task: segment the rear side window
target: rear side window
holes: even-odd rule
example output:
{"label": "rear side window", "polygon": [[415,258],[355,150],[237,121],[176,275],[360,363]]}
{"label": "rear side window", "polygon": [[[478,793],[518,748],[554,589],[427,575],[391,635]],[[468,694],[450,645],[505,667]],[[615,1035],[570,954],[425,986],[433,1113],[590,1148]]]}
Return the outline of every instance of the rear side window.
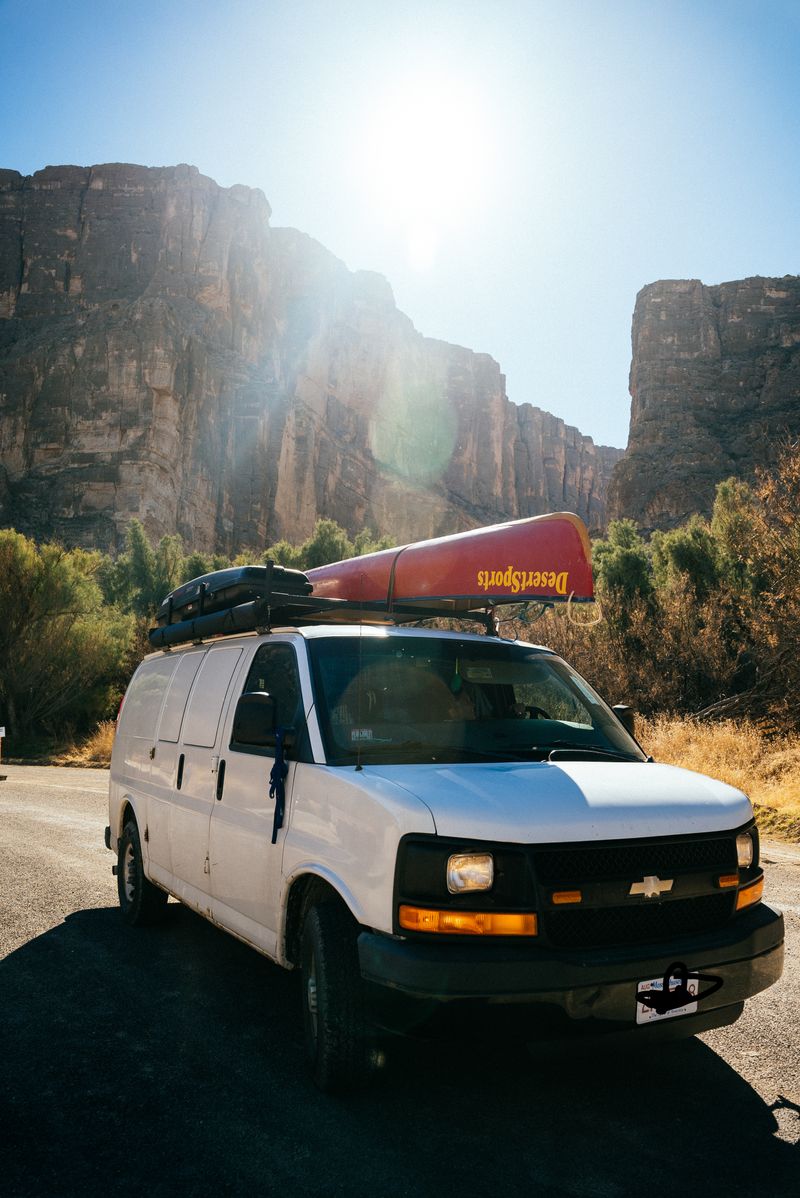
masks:
{"label": "rear side window", "polygon": [[204,655],[203,653],[194,652],[182,656],[171,681],[164,708],[159,729],[159,740],[173,743],[178,741],[187,700],[194,680]]}
{"label": "rear side window", "polygon": [[236,646],[209,650],[197,675],[186,712],[183,729],[183,742],[190,745],[209,748],[214,746],[223,705],[234,672],[241,656],[241,649]]}
{"label": "rear side window", "polygon": [[132,736],[155,739],[156,727],[164,696],[177,664],[174,659],[164,657],[144,662],[137,671],[126,693],[123,714],[124,732]]}

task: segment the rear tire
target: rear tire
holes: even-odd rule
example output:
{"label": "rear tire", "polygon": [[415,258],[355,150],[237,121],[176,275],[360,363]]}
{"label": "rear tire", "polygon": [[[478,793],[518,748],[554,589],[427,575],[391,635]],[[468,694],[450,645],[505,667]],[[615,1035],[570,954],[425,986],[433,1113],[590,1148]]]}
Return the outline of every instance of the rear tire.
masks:
{"label": "rear tire", "polygon": [[301,951],[303,1010],[306,1045],[314,1082],[324,1093],[344,1092],[364,1085],[375,1069],[378,1060],[377,1045],[365,1011],[364,989],[359,967],[357,948],[357,926],[348,912],[339,903],[326,901],[309,908],[304,921]]}
{"label": "rear tire", "polygon": [[168,900],[168,894],[153,884],[145,877],[139,832],[136,822],[132,820],[125,824],[118,848],[117,882],[120,908],[124,918],[132,926],[146,926],[160,922],[164,917]]}

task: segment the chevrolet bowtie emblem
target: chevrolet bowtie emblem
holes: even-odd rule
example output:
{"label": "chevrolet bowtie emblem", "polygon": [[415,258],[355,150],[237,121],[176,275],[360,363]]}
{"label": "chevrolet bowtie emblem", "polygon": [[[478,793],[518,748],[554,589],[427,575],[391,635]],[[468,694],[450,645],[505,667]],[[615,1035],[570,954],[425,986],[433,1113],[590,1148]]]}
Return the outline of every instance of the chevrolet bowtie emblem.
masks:
{"label": "chevrolet bowtie emblem", "polygon": [[640,895],[646,898],[659,897],[662,893],[670,891],[673,885],[673,879],[660,880],[658,876],[645,876],[641,882],[636,882],[632,884],[629,891],[629,895],[633,896]]}

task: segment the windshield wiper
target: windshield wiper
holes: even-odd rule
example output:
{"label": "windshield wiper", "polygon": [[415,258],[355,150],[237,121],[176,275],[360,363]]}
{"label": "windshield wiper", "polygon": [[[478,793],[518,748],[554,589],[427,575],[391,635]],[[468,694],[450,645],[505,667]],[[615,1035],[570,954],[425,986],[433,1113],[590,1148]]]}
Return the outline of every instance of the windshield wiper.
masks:
{"label": "windshield wiper", "polygon": [[549,761],[570,760],[570,754],[576,754],[580,757],[589,756],[596,756],[607,759],[632,762],[641,760],[633,755],[596,746],[586,745],[579,745],[566,740],[553,740],[548,742],[547,746],[532,746],[532,750],[544,752]]}

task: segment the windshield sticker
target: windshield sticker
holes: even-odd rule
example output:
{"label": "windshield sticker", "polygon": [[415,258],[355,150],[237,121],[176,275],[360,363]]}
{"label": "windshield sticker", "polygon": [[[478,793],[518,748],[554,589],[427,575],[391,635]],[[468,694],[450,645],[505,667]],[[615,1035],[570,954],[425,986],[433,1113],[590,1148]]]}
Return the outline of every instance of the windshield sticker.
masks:
{"label": "windshield sticker", "polygon": [[370,741],[374,739],[373,730],[366,728],[352,728],[350,735],[351,742],[355,743],[358,742]]}
{"label": "windshield sticker", "polygon": [[491,682],[493,678],[493,672],[491,667],[487,666],[477,666],[469,664],[462,670],[462,674],[469,681],[486,681]]}
{"label": "windshield sticker", "polygon": [[512,565],[503,570],[479,570],[477,577],[477,586],[485,592],[491,589],[502,589],[504,593],[517,594],[543,588],[552,593],[563,595],[567,593],[569,578],[568,571],[526,570],[515,570]]}

